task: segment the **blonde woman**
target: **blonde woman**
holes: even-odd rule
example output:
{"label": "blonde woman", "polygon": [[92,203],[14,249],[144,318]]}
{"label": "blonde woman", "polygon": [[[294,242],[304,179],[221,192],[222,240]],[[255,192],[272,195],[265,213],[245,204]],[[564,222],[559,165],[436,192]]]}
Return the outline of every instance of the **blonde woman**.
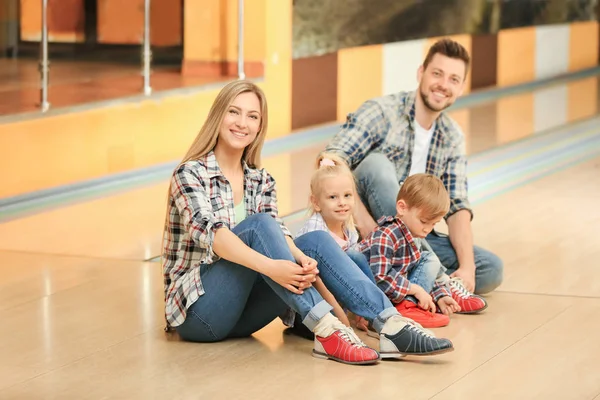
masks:
{"label": "blonde woman", "polygon": [[[315,334],[313,355],[350,364],[370,364],[378,362],[381,357],[401,357],[407,354],[434,354],[452,350],[452,343],[446,339],[438,339],[399,314],[383,293],[357,267],[326,232],[311,232],[294,241],[278,215],[275,182],[269,173],[260,167],[260,156],[268,125],[267,103],[262,90],[249,81],[235,81],[224,87],[217,97],[202,128],[182,161],[175,169],[171,178],[164,235],[163,262],[165,289],[165,314],[168,327],[173,327],[184,341],[213,342],[230,338],[250,336],[280,315],[289,326],[296,312],[301,316],[303,324]],[[332,308],[312,285],[318,274],[334,296],[353,312],[366,318],[380,335],[380,353],[366,346],[350,328],[340,322],[331,312]]]}

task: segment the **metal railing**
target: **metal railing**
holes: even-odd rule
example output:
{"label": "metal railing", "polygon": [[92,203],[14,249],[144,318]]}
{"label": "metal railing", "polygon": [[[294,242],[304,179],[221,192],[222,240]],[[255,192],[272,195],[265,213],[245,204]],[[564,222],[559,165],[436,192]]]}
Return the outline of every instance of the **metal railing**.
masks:
{"label": "metal railing", "polygon": [[244,60],[244,0],[238,0],[238,79],[245,79]]}
{"label": "metal railing", "polygon": [[47,10],[48,0],[42,0],[42,29],[41,36],[40,59],[39,69],[41,77],[40,107],[42,112],[49,111],[50,105],[48,98],[49,63],[48,56],[48,35]]}
{"label": "metal railing", "polygon": [[150,81],[151,69],[152,53],[151,49],[150,26],[150,21],[151,17],[150,12],[151,8],[150,7],[151,0],[144,0],[144,31],[142,47],[143,77],[143,91],[146,96],[150,95],[152,93],[152,89]]}
{"label": "metal railing", "polygon": [[[42,8],[42,24],[40,50],[39,70],[40,74],[40,111],[45,112],[50,109],[49,96],[49,74],[50,66],[48,48],[48,0],[41,0]],[[144,0],[144,21],[143,36],[141,52],[143,85],[143,91],[144,95],[148,96],[152,93],[151,78],[152,53],[151,46],[151,0]],[[245,79],[246,76],[244,68],[244,0],[238,0],[238,79]]]}

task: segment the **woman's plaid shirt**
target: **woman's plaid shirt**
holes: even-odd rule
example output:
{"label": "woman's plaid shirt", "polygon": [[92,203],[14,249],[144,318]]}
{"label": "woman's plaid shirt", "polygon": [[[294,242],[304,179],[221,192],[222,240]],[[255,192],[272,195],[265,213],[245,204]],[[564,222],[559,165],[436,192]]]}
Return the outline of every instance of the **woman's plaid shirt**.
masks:
{"label": "woman's plaid shirt", "polygon": [[[170,195],[163,244],[163,268],[165,291],[165,315],[168,326],[179,326],[185,321],[187,308],[205,293],[200,277],[200,264],[212,264],[219,259],[212,249],[215,231],[221,227],[233,228],[235,224],[233,193],[230,185],[218,166],[214,153],[210,153],[198,160],[186,162],[180,165],[173,173],[170,184]],[[278,215],[275,181],[265,169],[253,169],[244,163],[244,196],[247,216],[260,212],[271,215],[278,221],[284,234],[292,236]]]}

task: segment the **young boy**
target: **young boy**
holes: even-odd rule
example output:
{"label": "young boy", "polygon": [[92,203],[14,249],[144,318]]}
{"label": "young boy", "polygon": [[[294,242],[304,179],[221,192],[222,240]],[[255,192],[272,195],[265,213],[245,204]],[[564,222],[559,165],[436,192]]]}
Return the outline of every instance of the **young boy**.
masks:
{"label": "young boy", "polygon": [[[396,216],[383,217],[378,221],[378,225],[358,246],[369,262],[377,283],[403,316],[412,319],[426,328],[442,327],[449,323],[449,316],[456,312],[472,313],[481,311],[487,307],[485,300],[466,291],[459,279],[450,279],[445,273],[445,269],[424,239],[438,222],[448,213],[450,202],[449,196],[441,180],[430,174],[418,173],[409,177],[401,187],[396,200]],[[438,306],[441,313],[436,313]]]}

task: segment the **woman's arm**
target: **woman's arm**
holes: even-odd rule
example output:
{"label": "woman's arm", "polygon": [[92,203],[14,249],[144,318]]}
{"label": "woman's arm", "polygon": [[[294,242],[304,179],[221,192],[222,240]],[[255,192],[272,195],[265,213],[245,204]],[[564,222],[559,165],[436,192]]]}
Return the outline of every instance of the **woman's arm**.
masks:
{"label": "woman's arm", "polygon": [[176,171],[171,182],[171,194],[182,221],[182,228],[188,231],[193,241],[199,246],[206,249],[208,254],[213,253],[227,260],[254,270],[269,277],[282,286],[297,294],[302,294],[303,281],[307,280],[303,273],[303,268],[290,261],[284,260],[272,260],[252,249],[242,242],[223,222],[219,222],[215,216],[211,203],[209,193],[206,187],[210,184],[208,178],[203,179],[202,172],[182,164]]}

